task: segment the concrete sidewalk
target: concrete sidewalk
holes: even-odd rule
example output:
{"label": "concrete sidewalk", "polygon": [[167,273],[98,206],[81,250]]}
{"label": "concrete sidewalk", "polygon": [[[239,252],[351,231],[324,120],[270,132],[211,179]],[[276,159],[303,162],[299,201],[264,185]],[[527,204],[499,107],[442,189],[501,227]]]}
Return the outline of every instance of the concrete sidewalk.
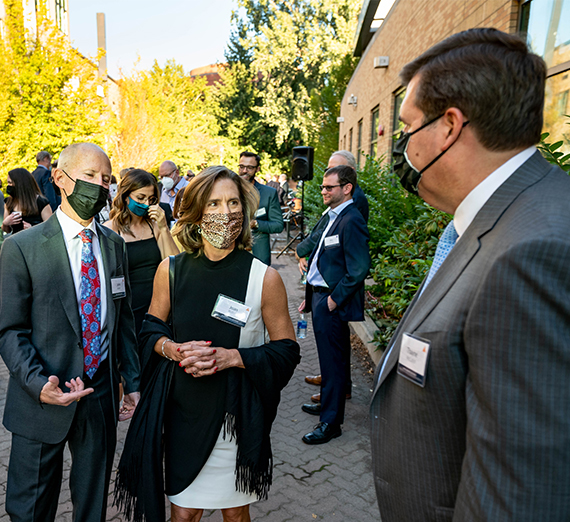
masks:
{"label": "concrete sidewalk", "polygon": [[[312,430],[318,419],[301,411],[301,404],[310,402],[310,396],[319,389],[304,382],[305,375],[319,374],[319,367],[316,347],[309,316],[307,338],[301,341],[302,360],[289,384],[283,392],[278,414],[272,430],[272,440],[275,466],[273,485],[267,501],[253,504],[251,508],[252,519],[265,522],[291,522],[320,520],[350,522],[371,522],[380,520],[372,479],[368,427],[368,404],[371,394],[372,376],[367,373],[354,353],[352,359],[352,377],[354,386],[351,399],[347,404],[342,436],[321,446],[308,446],[301,441],[301,437]],[[304,297],[304,287],[299,284],[300,276],[293,255],[283,255],[278,260],[274,258],[272,266],[279,271],[285,283],[289,298],[289,310],[295,325],[299,315],[296,309]],[[0,522],[8,522],[9,518],[4,509],[7,470],[11,436],[4,428],[0,426]],[[72,511],[68,484],[70,457],[67,452],[59,510],[56,520],[60,522],[72,522]],[[0,360],[0,413],[3,412],[8,376],[7,368]],[[121,423],[119,428],[116,463],[121,452],[128,425]],[[203,521],[222,522],[222,515],[218,512],[205,512]],[[124,521],[123,517],[110,506],[107,521]]]}

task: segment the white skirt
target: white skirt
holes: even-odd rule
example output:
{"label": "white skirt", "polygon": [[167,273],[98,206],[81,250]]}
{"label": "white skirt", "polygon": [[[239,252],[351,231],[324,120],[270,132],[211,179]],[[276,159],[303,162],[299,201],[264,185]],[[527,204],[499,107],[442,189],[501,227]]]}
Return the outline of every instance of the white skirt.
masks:
{"label": "white skirt", "polygon": [[224,509],[248,505],[258,500],[257,495],[240,492],[236,490],[235,481],[235,473],[237,454],[237,445],[235,439],[229,440],[229,434],[226,434],[226,439],[223,438],[223,425],[216,443],[207,461],[196,478],[187,488],[177,495],[168,496],[170,502],[180,507],[199,509]]}

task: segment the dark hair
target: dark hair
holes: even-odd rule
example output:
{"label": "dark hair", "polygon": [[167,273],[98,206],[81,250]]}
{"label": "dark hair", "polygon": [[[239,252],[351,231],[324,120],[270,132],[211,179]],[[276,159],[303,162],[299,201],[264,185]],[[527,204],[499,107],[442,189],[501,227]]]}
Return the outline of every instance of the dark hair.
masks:
{"label": "dark hair", "polygon": [[123,177],[118,185],[117,194],[113,202],[113,206],[110,215],[110,219],[113,220],[117,230],[122,234],[129,234],[135,236],[130,229],[130,225],[132,220],[132,215],[128,208],[127,197],[133,192],[145,187],[152,186],[154,190],[154,195],[158,201],[159,196],[158,185],[155,176],[148,172],[141,169],[132,169]]}
{"label": "dark hair", "polygon": [[351,194],[353,194],[357,184],[357,180],[356,171],[351,167],[347,165],[340,165],[326,170],[323,177],[327,177],[332,174],[337,174],[340,184],[343,185],[350,183],[352,185]]}
{"label": "dark hair", "polygon": [[211,166],[196,176],[185,188],[179,210],[179,220],[173,229],[173,234],[187,252],[201,254],[203,250],[203,240],[199,228],[206,205],[216,182],[223,179],[231,179],[237,186],[244,216],[242,231],[236,240],[236,244],[239,249],[251,248],[252,238],[250,223],[259,204],[259,194],[252,184],[243,180],[239,175],[224,166]]}
{"label": "dark hair", "polygon": [[13,184],[15,193],[13,197],[11,196],[6,199],[6,207],[9,213],[13,212],[16,206],[18,206],[23,216],[30,216],[37,215],[39,211],[37,200],[41,193],[37,182],[27,169],[23,168],[17,168],[7,172]]}
{"label": "dark hair", "polygon": [[254,157],[257,164],[256,166],[259,167],[261,159],[259,155],[255,153],[247,151],[245,151],[240,154],[240,159],[243,157]]}
{"label": "dark hair", "polygon": [[36,154],[36,161],[39,165],[39,162],[44,160],[46,159],[50,159],[51,161],[51,155],[49,152],[45,151],[41,151]]}
{"label": "dark hair", "polygon": [[400,73],[401,80],[407,85],[415,75],[420,78],[416,92],[415,104],[424,114],[424,122],[432,120],[453,106],[461,110],[480,143],[489,150],[502,151],[531,146],[539,142],[542,128],[546,66],[542,58],[530,52],[524,40],[520,36],[507,34],[492,28],[478,28],[461,32],[442,41],[405,66]]}

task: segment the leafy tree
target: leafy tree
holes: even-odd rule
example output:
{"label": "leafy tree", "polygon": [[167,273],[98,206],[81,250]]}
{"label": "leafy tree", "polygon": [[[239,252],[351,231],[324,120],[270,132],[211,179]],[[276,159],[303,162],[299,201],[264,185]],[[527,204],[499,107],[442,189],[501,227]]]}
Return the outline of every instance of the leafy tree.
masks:
{"label": "leafy tree", "polygon": [[103,97],[98,94],[104,87],[93,63],[74,50],[51,21],[46,16],[45,2],[38,1],[37,24],[37,33],[33,34],[24,28],[22,2],[18,0],[4,0],[6,14],[4,38],[0,39],[0,155],[2,159],[2,179],[6,177],[8,170],[17,167],[35,167],[35,154],[41,150],[47,150],[55,155],[73,141],[90,141],[106,147],[108,137],[114,130],[116,122]]}
{"label": "leafy tree", "polygon": [[219,89],[219,101],[222,132],[239,143],[267,153],[272,157],[279,160],[285,169],[293,146],[310,145],[318,147],[318,155],[327,156],[337,147],[338,139],[336,124],[342,93],[356,63],[350,56],[353,34],[361,2],[357,0],[238,0],[239,11],[234,12],[235,30],[230,40],[226,55],[230,67],[224,76],[224,86]]}
{"label": "leafy tree", "polygon": [[173,61],[168,61],[162,68],[156,61],[150,71],[139,71],[120,81],[121,95],[119,114],[121,124],[119,132],[115,140],[114,159],[120,167],[136,166],[150,170],[156,170],[162,161],[169,159],[180,165],[196,169],[203,164],[216,164],[224,161],[226,140],[217,137],[218,125],[211,108],[210,95],[206,86],[206,80],[202,78],[193,78],[184,71],[183,67]]}

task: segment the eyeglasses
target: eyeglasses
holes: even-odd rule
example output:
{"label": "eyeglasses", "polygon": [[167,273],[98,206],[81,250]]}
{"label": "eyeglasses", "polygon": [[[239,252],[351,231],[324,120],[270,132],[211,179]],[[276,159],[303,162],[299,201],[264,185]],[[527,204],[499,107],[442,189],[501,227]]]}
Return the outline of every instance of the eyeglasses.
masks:
{"label": "eyeglasses", "polygon": [[175,173],[178,169],[176,168],[174,169],[170,172],[163,177],[171,177],[173,173]]}
{"label": "eyeglasses", "polygon": [[319,187],[321,191],[324,190],[327,192],[332,192],[333,189],[337,187],[341,187],[347,184],[348,183],[342,183],[344,184],[332,185],[319,185]]}
{"label": "eyeglasses", "polygon": [[258,166],[240,165],[238,165],[238,167],[239,171],[243,171],[252,172],[256,169],[258,168]]}

